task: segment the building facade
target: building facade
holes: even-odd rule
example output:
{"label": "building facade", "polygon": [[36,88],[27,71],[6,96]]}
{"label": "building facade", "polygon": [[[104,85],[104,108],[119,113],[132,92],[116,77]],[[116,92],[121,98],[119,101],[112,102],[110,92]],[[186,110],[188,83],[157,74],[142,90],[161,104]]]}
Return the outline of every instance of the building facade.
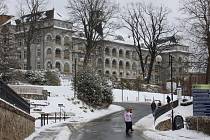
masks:
{"label": "building facade", "polygon": [[[55,69],[59,70],[62,74],[74,74],[75,70],[79,70],[84,60],[85,44],[85,39],[83,34],[73,30],[73,24],[69,22],[56,18],[54,10],[51,10],[50,16],[45,19],[40,21],[42,24],[40,29],[37,33],[36,37],[33,39],[31,47],[31,62],[32,70],[42,70]],[[141,76],[141,70],[138,56],[136,51],[132,44],[122,38],[123,37],[116,36],[112,39],[107,39],[103,40],[97,48],[96,51],[92,57],[93,61],[93,65],[97,72],[111,77],[129,79],[135,79]],[[181,73],[185,73],[184,63],[180,63],[188,58],[188,48],[184,46],[174,46],[173,49],[166,51],[161,54],[163,57],[163,66],[166,66],[168,63],[168,53],[172,54],[176,59],[173,70],[176,75],[180,76]],[[27,50],[23,35],[23,30],[21,30],[21,24],[16,24],[16,37],[18,52],[19,60],[21,64],[21,69],[26,69],[26,56]],[[160,84],[161,82],[165,82],[168,78],[170,73],[168,68],[164,69],[160,69],[159,65],[155,63],[151,79],[152,83]],[[143,49],[143,54],[147,55],[148,51],[145,49]]]}

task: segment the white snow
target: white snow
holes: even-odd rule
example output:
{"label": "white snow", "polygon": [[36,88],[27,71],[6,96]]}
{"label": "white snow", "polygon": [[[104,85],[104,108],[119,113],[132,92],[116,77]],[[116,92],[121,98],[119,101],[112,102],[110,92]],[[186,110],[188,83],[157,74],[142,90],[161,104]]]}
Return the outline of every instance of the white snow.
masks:
{"label": "white snow", "polygon": [[[192,130],[188,130],[185,128],[179,130],[171,131],[161,131],[155,130],[155,125],[159,124],[158,123],[168,119],[171,117],[171,111],[168,112],[158,118],[154,125],[154,119],[151,113],[150,115],[149,115],[140,120],[135,124],[135,128],[140,130],[144,132],[142,133],[147,137],[154,140],[192,140],[190,139],[197,140],[209,140],[210,138],[210,136],[208,136],[200,132],[199,132]],[[178,106],[178,107],[174,109],[174,115],[180,115],[184,118],[188,116],[192,116],[193,114],[192,109],[193,111],[193,106],[191,105],[189,106]]]}
{"label": "white snow", "polygon": [[[55,112],[59,115],[60,111],[58,104],[63,104],[64,107],[61,108],[61,112],[66,112],[68,119],[65,121],[61,120],[61,123],[58,119],[56,124],[54,119],[49,121],[49,125],[40,128],[40,119],[36,119],[36,131],[29,137],[25,140],[31,140],[35,137],[39,137],[42,133],[40,132],[54,132],[58,133],[56,136],[56,140],[63,140],[68,139],[71,134],[70,130],[67,126],[67,124],[77,124],[78,129],[82,123],[85,123],[112,113],[123,110],[123,108],[115,105],[110,105],[108,109],[98,110],[94,110],[94,112],[91,112],[91,108],[88,107],[78,100],[73,98],[74,96],[74,92],[72,89],[70,80],[66,79],[61,81],[62,85],[60,86],[42,86],[51,93],[47,100],[39,101],[32,100],[31,102],[36,103],[43,106],[35,107],[42,110],[41,112],[49,113],[53,116]],[[154,126],[154,118],[151,114],[143,118],[136,123],[134,127],[142,131],[145,136],[155,140],[181,140],[196,139],[205,140],[210,139],[210,137],[198,132],[189,130],[185,128],[180,130],[174,131],[166,131],[162,132],[162,131],[155,130],[155,125],[162,121],[167,119],[171,117],[170,115],[171,111],[169,111],[157,119]],[[114,102],[152,102],[152,100],[160,100],[164,105],[166,102],[166,98],[167,94],[144,92],[131,91],[129,90],[113,89]],[[192,105],[185,107],[178,107],[174,109],[174,113],[182,115],[184,117],[192,115]],[[39,111],[33,111],[32,107],[31,114],[36,118],[40,117]],[[49,136],[44,138],[42,139],[49,140],[53,138]],[[176,95],[174,95],[174,100],[176,100]],[[123,94],[123,100],[121,99]]]}

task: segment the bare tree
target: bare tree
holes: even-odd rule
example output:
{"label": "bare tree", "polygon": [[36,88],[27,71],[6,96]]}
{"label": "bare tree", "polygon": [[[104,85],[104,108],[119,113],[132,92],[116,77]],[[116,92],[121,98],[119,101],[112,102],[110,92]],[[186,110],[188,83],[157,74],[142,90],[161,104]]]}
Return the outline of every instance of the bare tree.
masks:
{"label": "bare tree", "polygon": [[5,2],[5,0],[1,0],[0,3],[0,15],[4,15],[3,14],[7,13],[7,6]]}
{"label": "bare tree", "polygon": [[83,67],[86,67],[89,62],[91,58],[91,53],[94,53],[95,49],[98,44],[107,34],[112,28],[113,27],[113,23],[111,20],[115,14],[117,9],[115,5],[113,4],[108,0],[68,0],[68,4],[67,9],[69,12],[72,19],[73,17],[73,22],[78,24],[78,27],[82,27],[80,29],[84,32],[86,40],[85,43],[85,56],[84,60]]}
{"label": "bare tree", "polygon": [[22,0],[19,4],[19,10],[18,12],[20,17],[17,21],[16,19],[16,23],[19,29],[22,33],[20,36],[24,38],[24,44],[26,45],[27,49],[27,70],[30,70],[31,68],[31,45],[33,42],[33,40],[37,38],[39,34],[39,30],[41,26],[39,24],[40,19],[42,18],[40,13],[44,8],[45,5],[46,7],[47,1],[45,0]]}
{"label": "bare tree", "polygon": [[[144,79],[148,84],[150,81],[154,63],[155,61],[155,57],[164,50],[169,49],[169,48],[172,44],[170,43],[176,43],[176,41],[173,32],[174,34],[174,28],[173,28],[168,25],[167,18],[169,11],[168,9],[162,6],[158,7],[154,7],[152,4],[136,3],[137,4],[133,4],[127,8],[127,13],[122,16],[124,21],[125,21],[127,29],[129,29],[132,34],[133,39],[134,43],[134,46],[138,54],[140,62],[142,73],[143,78],[146,78]],[[142,52],[145,47],[148,51],[148,55],[144,55]],[[149,64],[148,69],[147,66],[148,62]],[[145,45],[140,45],[143,43]],[[147,60],[150,59],[150,61]]]}
{"label": "bare tree", "polygon": [[193,64],[195,64],[198,66],[197,68],[201,67],[205,69],[206,71],[206,83],[210,83],[210,1],[208,0],[183,0],[183,6],[181,9],[186,15],[185,19],[184,20],[184,24],[186,25],[186,29],[187,31],[191,36],[190,35],[190,40],[193,45],[197,47],[198,48],[194,48],[196,53],[195,52],[195,56],[193,58]]}

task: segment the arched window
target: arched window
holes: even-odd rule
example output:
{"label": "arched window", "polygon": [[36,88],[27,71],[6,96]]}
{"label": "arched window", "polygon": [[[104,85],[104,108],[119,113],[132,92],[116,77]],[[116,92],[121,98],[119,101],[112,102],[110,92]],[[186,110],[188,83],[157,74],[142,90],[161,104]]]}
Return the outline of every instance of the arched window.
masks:
{"label": "arched window", "polygon": [[64,39],[64,46],[70,46],[70,40],[68,36],[65,36]]}
{"label": "arched window", "polygon": [[119,57],[122,57],[120,58],[124,57],[123,54],[123,50],[121,48],[119,51]]}
{"label": "arched window", "polygon": [[52,64],[49,60],[47,63],[47,69],[52,69]]}
{"label": "arched window", "polygon": [[121,59],[119,62],[119,68],[122,69],[123,69],[123,61]]}
{"label": "arched window", "polygon": [[51,35],[47,35],[46,40],[47,41],[49,42],[53,40],[52,39]]}
{"label": "arched window", "polygon": [[107,59],[105,61],[105,67],[110,67],[110,61],[111,60]]}
{"label": "arched window", "polygon": [[57,69],[60,71],[61,71],[61,66],[60,62],[56,62],[55,67]]}
{"label": "arched window", "polygon": [[133,63],[132,66],[132,70],[135,71],[137,70],[137,66],[136,63]]}
{"label": "arched window", "polygon": [[117,52],[115,48],[113,48],[112,51],[112,56],[115,57],[117,56]]}
{"label": "arched window", "polygon": [[108,70],[104,73],[108,76],[110,75],[110,72]]}
{"label": "arched window", "polygon": [[126,69],[129,70],[130,68],[130,63],[128,62],[126,62]]}
{"label": "arched window", "polygon": [[101,58],[99,58],[97,62],[97,66],[100,67],[103,65],[103,62]]}
{"label": "arched window", "polygon": [[113,71],[112,74],[113,76],[117,76],[117,75],[116,71]]}
{"label": "arched window", "polygon": [[115,59],[112,61],[112,68],[117,68],[117,63]]}
{"label": "arched window", "polygon": [[109,56],[110,55],[110,51],[109,48],[105,48],[105,54]]}
{"label": "arched window", "polygon": [[126,58],[130,59],[130,51],[127,50],[126,53]]}
{"label": "arched window", "polygon": [[132,58],[133,60],[137,60],[137,54],[134,50],[132,53]]}
{"label": "arched window", "polygon": [[64,52],[64,59],[69,59],[70,57],[69,58],[70,53],[68,49],[65,49]]}
{"label": "arched window", "polygon": [[70,68],[68,63],[65,63],[64,66],[64,71],[65,73],[69,73],[70,72]]}
{"label": "arched window", "polygon": [[52,54],[52,50],[53,49],[49,48],[47,50],[47,55],[51,55]]}
{"label": "arched window", "polygon": [[57,48],[55,51],[55,57],[60,58],[61,58],[61,50]]}
{"label": "arched window", "polygon": [[55,39],[56,44],[61,45],[61,38],[58,34]]}

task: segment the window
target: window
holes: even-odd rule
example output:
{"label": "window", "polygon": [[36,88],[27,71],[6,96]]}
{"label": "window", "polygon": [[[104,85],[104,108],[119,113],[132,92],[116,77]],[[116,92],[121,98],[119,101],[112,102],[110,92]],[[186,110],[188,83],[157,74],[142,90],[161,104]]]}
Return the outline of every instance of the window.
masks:
{"label": "window", "polygon": [[26,59],[27,55],[26,57],[26,50],[24,50],[24,54],[23,58]]}
{"label": "window", "polygon": [[47,55],[51,55],[52,54],[52,50],[53,49],[49,48],[47,50]]}
{"label": "window", "polygon": [[108,70],[104,73],[108,76],[110,75],[110,72]]}
{"label": "window", "polygon": [[126,69],[129,70],[130,68],[130,63],[128,62],[126,62]]}
{"label": "window", "polygon": [[122,69],[123,69],[123,62],[121,61],[119,61],[119,68]]}
{"label": "window", "polygon": [[105,48],[105,53],[108,57],[110,54],[109,48]]}
{"label": "window", "polygon": [[47,35],[46,40],[50,42],[51,40],[52,42],[52,38],[51,35]]}
{"label": "window", "polygon": [[69,65],[70,64],[66,63],[64,65],[64,71],[65,73],[69,73],[70,72]]}
{"label": "window", "polygon": [[126,58],[130,59],[130,51],[126,51]]}
{"label": "window", "polygon": [[23,66],[24,71],[25,70],[27,69],[27,65],[25,63]]}
{"label": "window", "polygon": [[112,56],[115,57],[117,56],[117,53],[115,48],[113,48],[112,51]]}
{"label": "window", "polygon": [[47,63],[47,69],[52,69],[52,64],[49,60]]}
{"label": "window", "polygon": [[69,58],[70,53],[68,49],[64,50],[64,59],[69,59],[70,57]]}
{"label": "window", "polygon": [[18,59],[22,60],[21,59],[22,57],[21,56],[21,51],[18,51],[17,54]]}
{"label": "window", "polygon": [[37,56],[40,57],[41,55],[41,49],[39,48],[37,48]]}
{"label": "window", "polygon": [[117,68],[117,64],[116,60],[113,60],[112,62],[112,66],[113,68]]}
{"label": "window", "polygon": [[119,57],[121,57],[122,59],[123,55],[123,50],[119,50]]}
{"label": "window", "polygon": [[41,69],[41,63],[39,62],[37,62],[37,69]]}
{"label": "window", "polygon": [[55,66],[60,72],[61,70],[61,64],[58,62],[57,61]]}
{"label": "window", "polygon": [[60,49],[56,49],[55,52],[55,57],[60,58],[61,58],[61,50]]}
{"label": "window", "polygon": [[106,59],[105,62],[105,67],[110,67],[110,63],[109,59]]}
{"label": "window", "polygon": [[65,36],[64,39],[64,46],[70,46],[70,41],[68,36]]}
{"label": "window", "polygon": [[137,70],[137,66],[136,63],[133,63],[132,68],[133,71],[136,71]]}
{"label": "window", "polygon": [[55,39],[56,44],[61,45],[61,37],[57,35]]}
{"label": "window", "polygon": [[99,58],[97,64],[100,68],[103,64],[103,62],[101,58]]}

